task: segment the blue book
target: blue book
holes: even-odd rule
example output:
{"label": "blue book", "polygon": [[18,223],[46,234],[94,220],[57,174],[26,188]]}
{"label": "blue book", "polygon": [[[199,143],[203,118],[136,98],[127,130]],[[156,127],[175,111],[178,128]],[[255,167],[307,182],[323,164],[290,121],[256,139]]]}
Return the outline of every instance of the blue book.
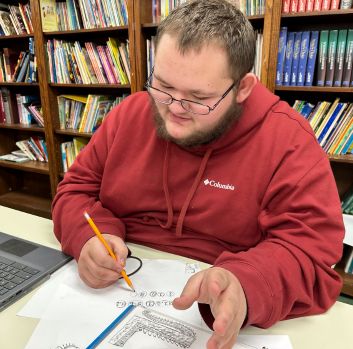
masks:
{"label": "blue book", "polygon": [[292,86],[296,86],[297,82],[298,71],[299,65],[299,59],[301,43],[302,32],[296,32],[295,35],[293,51],[292,67],[291,72],[291,78],[290,85]]}
{"label": "blue book", "polygon": [[297,81],[297,86],[304,86],[307,63],[309,47],[310,37],[310,31],[304,31],[302,34],[299,57],[299,63]]}
{"label": "blue book", "polygon": [[302,107],[301,113],[306,119],[308,118],[311,112],[315,105],[312,104],[308,102],[306,103],[305,104],[303,108]]}
{"label": "blue book", "polygon": [[280,33],[279,37],[278,52],[277,60],[276,75],[276,85],[282,85],[283,78],[283,74],[284,62],[286,46],[287,36],[287,27],[282,27]]}
{"label": "blue book", "polygon": [[283,84],[284,86],[288,86],[290,85],[291,71],[292,66],[293,50],[294,42],[295,32],[288,32],[287,37],[287,41],[285,55],[283,79]]}
{"label": "blue book", "polygon": [[323,129],[318,137],[318,142],[319,142],[322,147],[332,129],[337,122],[339,117],[342,113],[341,110],[347,105],[344,103],[338,103],[336,107],[332,113]]}
{"label": "blue book", "polygon": [[309,48],[307,65],[305,81],[305,86],[311,86],[313,85],[313,81],[315,69],[316,59],[317,55],[318,43],[319,35],[319,31],[312,31],[310,41]]}

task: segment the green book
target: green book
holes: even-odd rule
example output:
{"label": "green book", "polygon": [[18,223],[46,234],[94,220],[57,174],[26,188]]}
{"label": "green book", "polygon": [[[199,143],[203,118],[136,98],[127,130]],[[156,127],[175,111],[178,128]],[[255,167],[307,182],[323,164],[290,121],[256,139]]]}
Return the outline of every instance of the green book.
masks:
{"label": "green book", "polygon": [[319,49],[318,56],[317,77],[317,86],[324,86],[325,82],[326,66],[328,50],[329,36],[329,31],[327,30],[323,30],[320,32]]}
{"label": "green book", "polygon": [[334,73],[333,85],[336,87],[340,87],[342,82],[343,70],[345,54],[346,44],[347,37],[348,31],[347,29],[341,29],[338,34],[337,49],[335,62]]}
{"label": "green book", "polygon": [[345,55],[343,67],[342,86],[347,87],[349,87],[350,83],[350,79],[352,74],[353,52],[353,29],[349,29],[348,31],[346,45]]}
{"label": "green book", "polygon": [[335,65],[336,52],[337,48],[338,34],[338,30],[334,29],[336,30],[330,30],[329,35],[328,49],[326,67],[325,82],[325,86],[333,86],[333,82]]}

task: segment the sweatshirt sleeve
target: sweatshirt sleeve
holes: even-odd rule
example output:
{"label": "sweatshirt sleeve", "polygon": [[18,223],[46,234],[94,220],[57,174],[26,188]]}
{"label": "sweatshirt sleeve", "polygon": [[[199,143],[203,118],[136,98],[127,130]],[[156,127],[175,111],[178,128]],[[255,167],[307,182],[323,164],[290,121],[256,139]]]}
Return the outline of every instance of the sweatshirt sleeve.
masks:
{"label": "sweatshirt sleeve", "polygon": [[[302,316],[323,313],[334,303],[340,292],[342,284],[339,275],[331,268],[341,257],[343,245],[344,228],[338,193],[327,157],[321,157],[295,184],[291,184],[293,173],[285,172],[276,174],[267,190],[258,222],[264,238],[258,245],[246,251],[238,253],[224,252],[215,260],[215,266],[222,267],[232,272],[241,282],[247,299],[248,311],[245,325],[254,325],[265,328],[269,327],[280,320]],[[199,305],[201,313],[209,326],[214,322],[212,316],[206,305]],[[282,164],[281,168],[285,168],[287,164]]]}
{"label": "sweatshirt sleeve", "polygon": [[58,185],[57,192],[52,205],[52,214],[54,225],[54,232],[57,238],[61,243],[63,251],[78,260],[82,247],[94,234],[83,215],[84,211],[88,212],[102,232],[113,234],[125,238],[125,227],[121,220],[113,215],[108,209],[104,208],[99,198],[102,178],[106,160],[109,154],[109,150],[113,142],[118,125],[120,105],[110,112],[103,123],[93,136],[88,144],[80,153],[60,184]]}

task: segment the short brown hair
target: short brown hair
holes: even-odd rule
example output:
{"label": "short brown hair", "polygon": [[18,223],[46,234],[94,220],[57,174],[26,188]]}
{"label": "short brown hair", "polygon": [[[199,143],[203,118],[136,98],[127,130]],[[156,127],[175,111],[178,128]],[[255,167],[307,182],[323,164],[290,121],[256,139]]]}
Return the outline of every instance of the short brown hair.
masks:
{"label": "short brown hair", "polygon": [[231,76],[237,83],[246,73],[250,72],[254,65],[256,41],[253,27],[240,10],[226,0],[193,0],[182,5],[171,11],[168,17],[162,21],[158,28],[155,42],[156,52],[161,38],[165,33],[177,38],[178,46],[181,53],[185,53],[189,50],[199,50],[206,44],[213,42],[218,44],[225,49],[228,55]]}

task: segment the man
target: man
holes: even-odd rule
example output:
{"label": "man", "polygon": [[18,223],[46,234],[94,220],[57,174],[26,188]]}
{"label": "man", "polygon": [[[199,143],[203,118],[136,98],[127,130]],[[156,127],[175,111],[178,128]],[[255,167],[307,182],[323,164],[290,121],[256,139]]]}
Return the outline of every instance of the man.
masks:
{"label": "man", "polygon": [[[198,0],[179,7],[159,26],[156,43],[155,67],[146,85],[148,91],[132,95],[112,111],[60,183],[53,205],[53,217],[56,235],[61,242],[63,250],[77,258],[80,277],[91,287],[106,287],[117,280],[128,251],[125,240],[211,263],[215,267],[199,272],[190,279],[180,297],[173,301],[177,309],[186,309],[196,300],[206,322],[214,331],[207,345],[209,349],[226,349],[232,347],[242,326],[253,325],[268,327],[280,320],[305,315],[322,313],[333,304],[340,291],[341,281],[331,266],[340,259],[344,232],[339,199],[327,157],[318,144],[308,123],[284,102],[264,88],[251,72],[255,51],[255,39],[252,27],[242,14],[225,0]],[[117,262],[113,261],[83,218],[84,209],[94,219],[119,258]]]}

